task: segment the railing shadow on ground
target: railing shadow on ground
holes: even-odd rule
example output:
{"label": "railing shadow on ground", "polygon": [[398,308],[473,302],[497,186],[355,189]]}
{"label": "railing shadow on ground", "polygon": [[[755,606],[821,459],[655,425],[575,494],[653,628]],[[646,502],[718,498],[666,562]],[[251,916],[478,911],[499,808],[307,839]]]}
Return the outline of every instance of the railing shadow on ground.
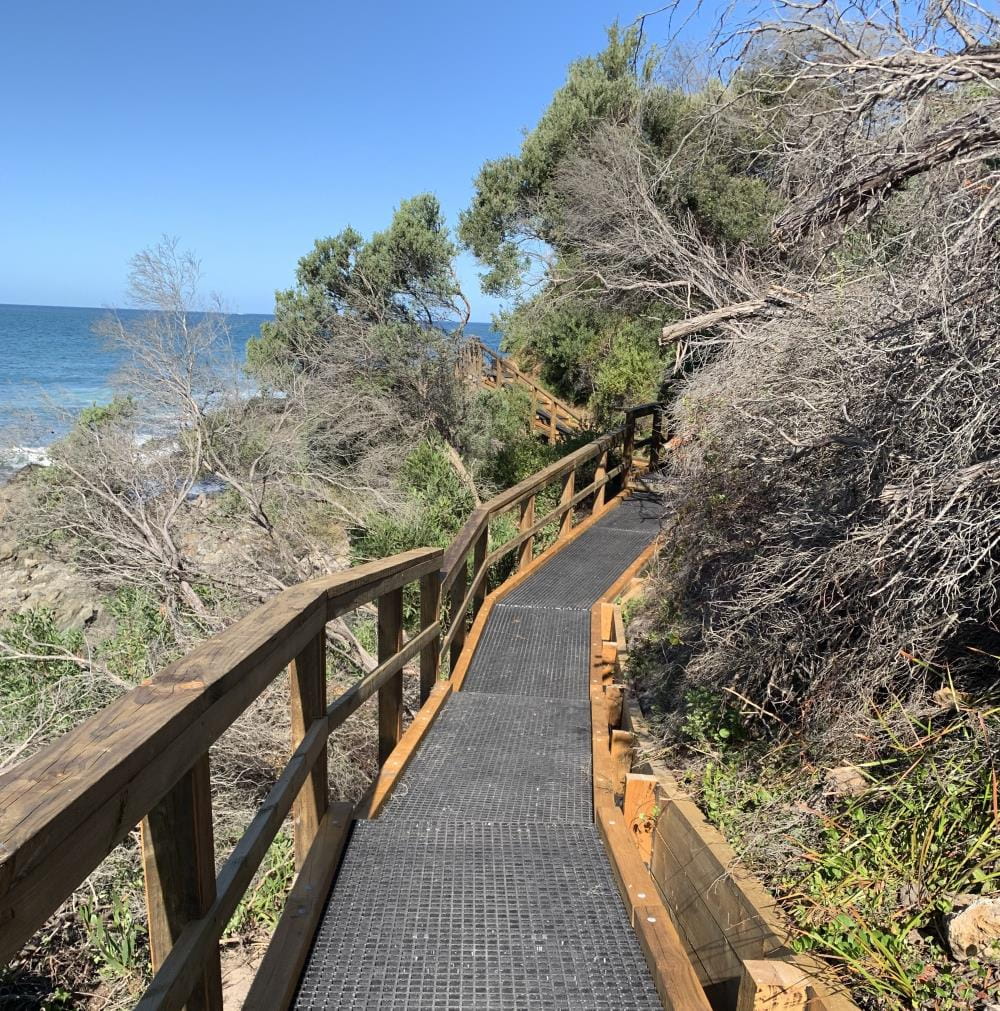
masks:
{"label": "railing shadow on ground", "polygon": [[[419,659],[421,704],[458,660],[469,628],[485,598],[489,576],[517,551],[516,570],[533,562],[536,539],[546,527],[554,527],[553,549],[572,533],[576,511],[588,503],[594,515],[627,486],[635,466],[656,468],[663,443],[661,406],[648,404],[625,410],[625,424],[564,457],[477,508],[447,549],[418,549],[289,588],[0,777],[0,958],[6,963],[120,842],[139,824],[154,978],[139,1006],[145,1008],[222,1008],[219,940],[285,819],[292,814],[296,870],[301,870],[315,843],[343,846],[350,820],[350,806],[329,804],[327,738],[370,698],[378,695],[378,760],[381,767],[398,743],[403,731],[403,669]],[[209,748],[286,667],[290,671],[291,757],[242,837],[216,873]],[[332,702],[326,698],[326,623],[374,601],[378,612],[378,666]],[[412,584],[420,586],[420,630],[404,643],[403,591]],[[491,522],[516,510],[518,531],[498,546],[491,545]],[[558,505],[536,519],[536,500],[552,485],[560,487]],[[652,419],[650,435],[636,439],[639,419]],[[635,459],[639,449],[648,450],[645,462]],[[577,488],[578,473],[589,477]]]}

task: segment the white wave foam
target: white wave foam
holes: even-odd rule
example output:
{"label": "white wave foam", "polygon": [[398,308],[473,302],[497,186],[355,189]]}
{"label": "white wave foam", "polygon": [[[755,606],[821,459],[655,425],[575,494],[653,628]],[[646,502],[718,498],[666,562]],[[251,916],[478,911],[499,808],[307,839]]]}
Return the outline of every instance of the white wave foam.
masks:
{"label": "white wave foam", "polygon": [[19,469],[32,464],[44,466],[49,466],[51,461],[47,447],[14,446],[7,448],[0,448],[0,466],[11,469]]}

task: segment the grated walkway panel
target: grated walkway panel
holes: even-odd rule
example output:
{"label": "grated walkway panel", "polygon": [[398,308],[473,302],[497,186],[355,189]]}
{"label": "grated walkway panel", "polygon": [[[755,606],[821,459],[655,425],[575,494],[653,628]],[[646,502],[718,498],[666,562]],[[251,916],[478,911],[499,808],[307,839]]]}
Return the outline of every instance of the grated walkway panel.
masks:
{"label": "grated walkway panel", "polygon": [[294,1007],[309,1011],[337,1007],[354,1009],[488,1011],[620,1011],[655,1011],[662,1007],[593,822],[589,681],[590,608],[659,531],[660,507],[654,497],[644,494],[622,504],[545,563],[492,610],[467,674],[464,689],[448,699],[377,820],[357,822],[302,975]]}
{"label": "grated walkway panel", "polygon": [[646,494],[634,496],[623,502],[595,523],[595,528],[610,530],[620,530],[647,533],[650,541],[659,532],[664,513],[662,501],[654,496]]}
{"label": "grated walkway panel", "polygon": [[464,1011],[525,1011],[561,1009],[576,1011],[655,1011],[662,1008],[612,878],[595,826],[421,822],[382,819],[357,824],[304,972],[294,1006],[298,1009],[460,1009]]}
{"label": "grated walkway panel", "polygon": [[551,608],[589,609],[628,566],[634,561],[653,538],[655,531],[631,531],[603,528],[596,524],[554,555],[552,559],[535,571],[503,598],[505,604]]}
{"label": "grated walkway panel", "polygon": [[587,823],[593,822],[591,776],[590,703],[461,692],[449,698],[382,812],[382,819],[423,819]]}
{"label": "grated walkway panel", "polygon": [[541,696],[553,699],[588,700],[588,680],[590,620],[586,611],[554,611],[499,603],[493,610],[470,663],[463,686],[463,691]]}

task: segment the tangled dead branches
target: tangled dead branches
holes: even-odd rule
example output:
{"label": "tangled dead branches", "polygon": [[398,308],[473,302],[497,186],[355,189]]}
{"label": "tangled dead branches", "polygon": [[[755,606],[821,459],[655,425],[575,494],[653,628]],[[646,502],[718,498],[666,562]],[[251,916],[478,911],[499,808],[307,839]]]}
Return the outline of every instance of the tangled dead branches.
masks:
{"label": "tangled dead branches", "polygon": [[905,279],[884,275],[864,288],[826,297],[822,322],[774,320],[727,348],[689,381],[674,413],[683,448],[678,453],[676,545],[666,591],[702,621],[689,629],[687,679],[736,690],[760,712],[788,721],[804,720],[818,736],[837,735],[866,702],[882,703],[891,694],[911,695],[949,675],[966,686],[995,678],[1000,642],[1000,414],[997,383],[1000,372],[1000,274],[992,272],[989,293],[967,298],[969,263],[944,261],[936,276]]}

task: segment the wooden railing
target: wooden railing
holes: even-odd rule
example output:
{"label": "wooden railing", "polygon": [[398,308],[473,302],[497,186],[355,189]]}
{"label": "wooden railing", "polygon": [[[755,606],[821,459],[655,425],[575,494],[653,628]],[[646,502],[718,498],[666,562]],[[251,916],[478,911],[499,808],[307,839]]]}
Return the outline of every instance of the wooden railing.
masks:
{"label": "wooden railing", "polygon": [[515,366],[510,359],[496,352],[479,340],[469,340],[465,346],[464,351],[469,361],[468,368],[476,373],[487,388],[498,389],[514,385],[523,388],[531,398],[531,415],[534,430],[553,445],[561,437],[585,427],[586,422],[582,413],[549,392],[530,375]]}
{"label": "wooden railing", "polygon": [[[436,656],[439,627],[434,610],[425,606],[423,628],[404,646],[402,640],[402,598],[404,586],[419,580],[425,599],[436,584],[442,556],[440,549],[420,549],[289,588],[0,778],[0,962],[6,962],[105,857],[140,821],[151,955],[156,976],[140,1007],[221,1008],[219,939],[289,812],[293,815],[295,864],[299,868],[328,815],[327,737],[377,691],[379,761],[390,753],[402,733],[402,671],[415,656]],[[245,709],[287,666],[290,670],[291,757],[249,827],[216,875],[208,749]],[[378,666],[330,704],[326,699],[325,629],[328,622],[374,600],[378,606]]]}
{"label": "wooden railing", "polygon": [[[591,514],[601,512],[610,494],[628,485],[635,450],[647,446],[650,464],[657,460],[663,440],[657,404],[627,410],[625,424],[526,479],[475,510],[448,549],[418,549],[287,589],[0,778],[0,963],[8,961],[97,866],[140,823],[153,977],[140,1008],[221,1008],[219,940],[287,816],[292,813],[296,869],[301,869],[315,840],[330,839],[332,822],[350,817],[328,804],[327,739],[367,700],[378,694],[378,759],[381,766],[402,736],[403,666],[419,657],[421,703],[429,697],[447,659],[453,668],[465,642],[467,628],[485,599],[489,571],[516,550],[518,570],[532,562],[536,538],[545,526],[557,524],[556,545],[573,531],[574,511],[589,498]],[[209,748],[287,667],[290,675],[291,757],[247,830],[216,874]],[[378,611],[378,666],[331,703],[326,698],[326,623],[373,601]],[[420,629],[403,645],[403,589],[416,582],[420,589]],[[490,521],[517,509],[518,532],[491,550]],[[538,519],[534,508],[540,493],[558,482],[559,503]],[[651,436],[636,439],[638,420],[653,417]],[[577,489],[577,474],[592,465],[593,477]],[[442,598],[449,621],[443,635]]]}

